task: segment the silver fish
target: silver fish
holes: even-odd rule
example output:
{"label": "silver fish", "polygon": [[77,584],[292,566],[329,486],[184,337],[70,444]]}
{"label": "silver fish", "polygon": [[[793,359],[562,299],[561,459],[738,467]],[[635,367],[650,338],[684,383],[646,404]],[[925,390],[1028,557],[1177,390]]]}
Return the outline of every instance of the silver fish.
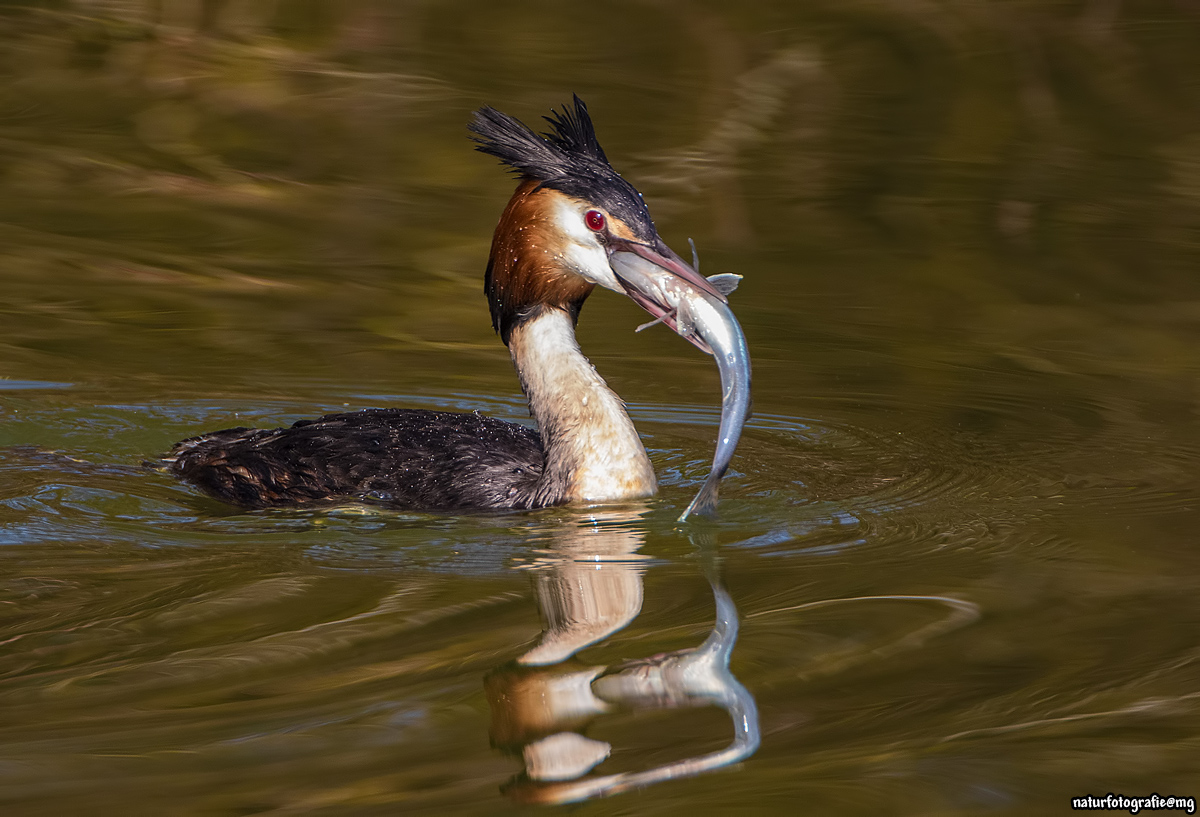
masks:
{"label": "silver fish", "polygon": [[[751,363],[744,333],[728,305],[726,295],[735,289],[741,277],[729,273],[703,279],[666,247],[642,250],[637,245],[626,245],[610,255],[610,265],[631,298],[648,311],[660,321],[705,352],[714,356],[718,366],[723,390],[721,419],[711,472],[699,492],[679,518],[682,523],[692,514],[712,514],[715,510],[720,480],[728,468],[750,410]],[[688,276],[664,268],[662,249],[670,254],[671,266],[687,267]]]}

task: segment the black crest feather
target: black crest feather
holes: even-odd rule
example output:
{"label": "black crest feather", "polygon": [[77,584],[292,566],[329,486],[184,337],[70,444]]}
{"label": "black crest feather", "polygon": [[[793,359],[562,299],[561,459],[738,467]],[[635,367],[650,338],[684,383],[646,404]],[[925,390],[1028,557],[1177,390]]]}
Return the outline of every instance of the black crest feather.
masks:
{"label": "black crest feather", "polygon": [[469,126],[478,151],[494,156],[523,178],[532,179],[576,198],[595,203],[622,220],[636,233],[648,239],[655,235],[653,224],[640,193],[613,169],[597,139],[592,121],[585,104],[578,96],[573,96],[573,109],[564,106],[562,113],[553,110],[545,119],[553,130],[540,136],[520,121],[489,106],[477,110]]}

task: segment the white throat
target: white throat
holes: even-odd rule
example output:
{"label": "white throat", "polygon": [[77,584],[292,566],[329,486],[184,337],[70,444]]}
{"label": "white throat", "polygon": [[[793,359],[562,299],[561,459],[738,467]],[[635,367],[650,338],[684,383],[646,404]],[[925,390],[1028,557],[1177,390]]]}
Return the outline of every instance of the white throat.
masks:
{"label": "white throat", "polygon": [[546,462],[542,485],[567,502],[610,502],[650,496],[656,492],[656,479],[644,447],[620,399],[606,384],[577,346],[572,319],[564,310],[549,308],[514,329],[510,338],[509,349],[543,440]]}

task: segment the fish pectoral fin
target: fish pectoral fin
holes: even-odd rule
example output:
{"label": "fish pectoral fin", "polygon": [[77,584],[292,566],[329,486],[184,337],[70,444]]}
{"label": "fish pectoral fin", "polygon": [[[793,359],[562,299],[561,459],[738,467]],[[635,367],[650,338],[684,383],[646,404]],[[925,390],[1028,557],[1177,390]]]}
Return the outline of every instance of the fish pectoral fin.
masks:
{"label": "fish pectoral fin", "polygon": [[741,281],[744,276],[733,273],[721,273],[706,277],[708,281],[718,291],[724,296],[728,297],[729,294],[736,290]]}
{"label": "fish pectoral fin", "polygon": [[636,327],[635,332],[640,332],[653,326],[662,323],[668,319],[676,319],[676,310],[671,310],[671,311],[649,322],[643,324]]}

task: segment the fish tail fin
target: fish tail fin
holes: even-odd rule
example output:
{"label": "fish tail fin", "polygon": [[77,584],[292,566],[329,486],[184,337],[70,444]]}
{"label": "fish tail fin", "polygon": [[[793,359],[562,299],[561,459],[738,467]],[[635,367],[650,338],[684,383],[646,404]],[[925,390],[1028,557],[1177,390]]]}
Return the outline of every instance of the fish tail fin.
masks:
{"label": "fish tail fin", "polygon": [[701,489],[679,518],[678,522],[685,522],[691,515],[696,514],[707,516],[715,515],[719,485],[723,473],[714,472],[709,475]]}

